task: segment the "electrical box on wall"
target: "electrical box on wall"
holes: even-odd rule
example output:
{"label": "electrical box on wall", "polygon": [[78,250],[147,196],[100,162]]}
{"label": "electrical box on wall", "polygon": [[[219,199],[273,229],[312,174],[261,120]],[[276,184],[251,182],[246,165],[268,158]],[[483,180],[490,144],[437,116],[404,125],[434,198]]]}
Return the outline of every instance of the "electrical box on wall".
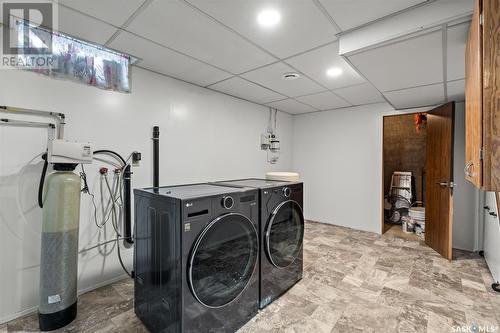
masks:
{"label": "electrical box on wall", "polygon": [[274,150],[279,150],[280,146],[279,145],[279,141],[276,135],[270,133],[266,133],[261,135],[261,149],[263,150],[267,150],[269,149]]}
{"label": "electrical box on wall", "polygon": [[[280,142],[276,134],[276,120],[277,110],[270,109],[269,120],[267,133],[261,134],[261,140],[260,144],[262,150],[266,150],[268,153],[268,163],[274,164],[279,160]],[[273,118],[273,112],[274,114],[274,121]]]}
{"label": "electrical box on wall", "polygon": [[63,140],[48,140],[48,162],[54,164],[58,163],[65,164],[63,163],[72,164],[79,164],[86,163],[84,164],[92,163],[93,155],[93,147],[90,143],[86,143],[70,142]]}
{"label": "electrical box on wall", "polygon": [[266,134],[261,134],[261,148],[262,150],[266,150],[269,149],[270,145],[270,138],[271,134],[269,133],[264,133]]}

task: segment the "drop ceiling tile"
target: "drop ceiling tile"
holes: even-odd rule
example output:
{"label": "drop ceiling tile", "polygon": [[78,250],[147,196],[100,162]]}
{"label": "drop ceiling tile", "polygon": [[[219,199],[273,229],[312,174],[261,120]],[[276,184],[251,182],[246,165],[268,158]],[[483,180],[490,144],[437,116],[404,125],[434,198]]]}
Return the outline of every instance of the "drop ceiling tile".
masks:
{"label": "drop ceiling tile", "polygon": [[[280,58],[284,58],[335,40],[337,31],[325,16],[312,1],[271,0],[265,1],[237,0],[187,0],[195,6],[259,45]],[[264,28],[258,25],[257,18],[259,11],[273,9],[279,11],[281,15],[281,20],[277,26]]]}
{"label": "drop ceiling tile", "polygon": [[75,11],[62,6],[60,6],[58,10],[58,26],[56,30],[74,37],[99,44],[103,45],[116,31],[117,29],[110,25],[85,15],[83,15]]}
{"label": "drop ceiling tile", "polygon": [[396,109],[402,109],[420,107],[441,104],[445,102],[444,97],[444,88],[442,83],[412,88],[383,93],[384,95]]}
{"label": "drop ceiling tile", "polygon": [[417,4],[425,2],[425,0],[319,0],[328,12],[343,31],[354,28],[377,19],[394,13]]}
{"label": "drop ceiling tile", "polygon": [[447,33],[447,80],[450,81],[465,78],[465,52],[466,44],[470,22],[466,22],[458,25],[453,26],[448,28]]}
{"label": "drop ceiling tile", "polygon": [[110,23],[116,26],[122,26],[129,18],[142,4],[145,0],[101,0],[59,0],[59,3]]}
{"label": "drop ceiling tile", "polygon": [[228,78],[230,74],[208,65],[153,43],[149,41],[126,32],[121,32],[117,37],[110,45],[111,48],[128,53],[143,60],[138,64],[145,68],[192,83],[203,86]]}
{"label": "drop ceiling tile", "polygon": [[456,81],[452,81],[447,83],[447,90],[448,100],[450,101],[463,102],[465,99],[465,80],[458,80]]}
{"label": "drop ceiling tile", "polygon": [[369,83],[364,83],[366,84],[357,85],[343,88],[334,90],[334,93],[338,95],[354,105],[359,105],[375,103],[383,102],[385,101],[381,94]]}
{"label": "drop ceiling tile", "polygon": [[[330,89],[334,89],[366,82],[339,54],[338,46],[338,42],[336,42],[309,52],[288,59],[284,61],[298,70],[306,74]],[[334,67],[340,68],[342,70],[342,74],[336,77],[330,77],[326,74],[327,70]]]}
{"label": "drop ceiling tile", "polygon": [[304,96],[294,98],[300,102],[301,102],[309,105],[319,110],[330,110],[350,106],[352,105],[348,103],[341,98],[329,91],[326,91],[321,93]]}
{"label": "drop ceiling tile", "polygon": [[52,23],[54,24],[53,29],[73,37],[103,45],[117,30],[117,29],[111,25],[82,14],[74,10],[61,6],[57,7],[57,19]]}
{"label": "drop ceiling tile", "polygon": [[349,56],[350,62],[376,87],[382,92],[419,86],[432,84],[443,81],[442,33],[441,30],[414,37]]}
{"label": "drop ceiling tile", "polygon": [[299,96],[319,92],[325,90],[325,89],[306,77],[301,76],[300,78],[293,80],[286,80],[282,79],[282,75],[290,72],[294,72],[293,68],[281,62],[266,66],[244,74],[240,76],[251,81],[259,84],[289,97]]}
{"label": "drop ceiling tile", "polygon": [[126,29],[130,31],[216,66],[234,73],[240,73],[275,61],[275,59],[266,53],[220,25],[182,1],[164,0],[155,0],[145,10],[136,17]]}
{"label": "drop ceiling tile", "polygon": [[267,105],[280,110],[286,112],[293,114],[297,114],[310,112],[317,111],[317,110],[310,106],[299,102],[292,99],[285,99],[285,100],[268,103]]}
{"label": "drop ceiling tile", "polygon": [[232,78],[215,84],[210,86],[209,88],[237,97],[252,101],[258,103],[263,104],[279,100],[285,99],[287,97],[270,90],[245,80],[238,77],[232,77]]}

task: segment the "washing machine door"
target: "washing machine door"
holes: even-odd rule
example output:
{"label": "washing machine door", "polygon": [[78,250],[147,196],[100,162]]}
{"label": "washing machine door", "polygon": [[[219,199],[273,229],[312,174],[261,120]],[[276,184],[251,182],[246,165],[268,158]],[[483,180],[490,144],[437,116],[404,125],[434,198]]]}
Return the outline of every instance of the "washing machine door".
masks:
{"label": "washing machine door", "polygon": [[256,228],[250,220],[241,214],[231,213],[219,217],[207,225],[198,237],[192,249],[188,264],[188,281],[191,291],[196,299],[205,306],[211,308],[218,308],[226,306],[238,297],[248,285],[256,266],[258,255],[258,240]]}
{"label": "washing machine door", "polygon": [[298,256],[302,247],[304,231],[304,219],[302,210],[300,206],[296,201],[289,200],[279,204],[273,211],[269,219],[266,230],[265,239],[265,250],[268,258],[273,265],[278,268],[285,268],[292,264]]}

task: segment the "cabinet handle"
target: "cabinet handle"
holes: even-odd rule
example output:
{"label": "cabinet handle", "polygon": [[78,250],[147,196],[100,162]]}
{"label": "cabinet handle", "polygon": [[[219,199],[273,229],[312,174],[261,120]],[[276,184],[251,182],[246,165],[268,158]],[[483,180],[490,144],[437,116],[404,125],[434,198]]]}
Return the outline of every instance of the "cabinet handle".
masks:
{"label": "cabinet handle", "polygon": [[498,215],[494,212],[489,212],[489,216],[490,215],[494,217],[497,217]]}
{"label": "cabinet handle", "polygon": [[453,182],[449,182],[443,181],[445,182],[437,182],[436,184],[443,188],[452,188],[452,189],[457,185]]}
{"label": "cabinet handle", "polygon": [[464,169],[464,171],[465,175],[469,177],[473,177],[473,173],[470,170],[473,165],[473,161],[469,161],[466,165]]}
{"label": "cabinet handle", "polygon": [[483,207],[484,209],[489,211],[490,209],[490,207],[489,206],[485,206]]}

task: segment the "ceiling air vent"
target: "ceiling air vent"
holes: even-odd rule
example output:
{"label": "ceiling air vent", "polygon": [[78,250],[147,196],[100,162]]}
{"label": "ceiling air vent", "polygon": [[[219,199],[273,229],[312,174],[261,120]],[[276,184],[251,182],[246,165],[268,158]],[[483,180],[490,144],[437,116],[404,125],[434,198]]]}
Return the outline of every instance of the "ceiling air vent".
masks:
{"label": "ceiling air vent", "polygon": [[300,74],[296,73],[292,73],[294,72],[290,73],[286,73],[282,75],[282,78],[285,80],[294,80],[300,78]]}

